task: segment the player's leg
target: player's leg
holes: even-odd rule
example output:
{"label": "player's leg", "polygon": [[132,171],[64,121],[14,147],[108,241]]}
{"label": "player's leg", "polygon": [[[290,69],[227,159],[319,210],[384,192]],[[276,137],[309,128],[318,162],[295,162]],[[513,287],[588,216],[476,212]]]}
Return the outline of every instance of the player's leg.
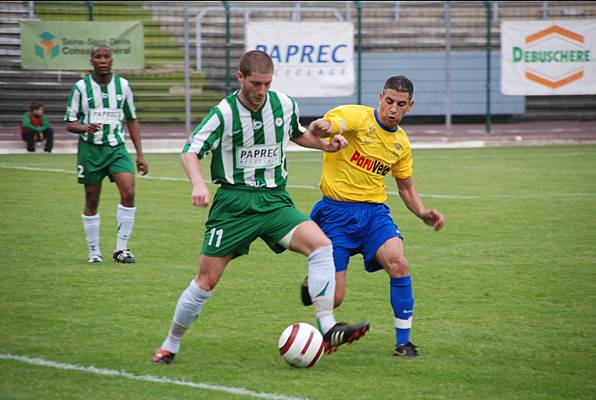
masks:
{"label": "player's leg", "polygon": [[338,308],[343,302],[345,295],[346,290],[346,286],[347,270],[336,272],[335,277],[336,281],[336,285],[334,303],[334,308]]}
{"label": "player's leg", "polygon": [[224,271],[225,267],[232,258],[232,255],[221,257],[217,257],[202,255],[200,261],[199,269],[198,273],[181,295],[178,300],[173,319],[168,335],[158,351],[156,351],[152,359],[154,363],[163,364],[170,364],[180,349],[180,344],[183,336],[200,314],[204,304],[211,296],[213,291]]}
{"label": "player's leg", "polygon": [[366,224],[367,229],[366,239],[363,243],[363,252],[366,271],[371,272],[383,269],[387,271],[390,277],[390,302],[393,309],[396,337],[396,350],[395,355],[405,355],[409,356],[416,355],[415,346],[409,342],[410,331],[412,324],[412,320],[414,301],[408,262],[404,255],[402,237],[400,232],[390,215],[390,210],[385,204],[378,204],[369,207],[367,211]]}
{"label": "player's leg", "polygon": [[[332,241],[333,249],[333,258],[336,275],[336,286],[334,302],[334,308],[339,307],[343,301],[345,294],[346,273],[351,255],[359,252],[360,242],[360,238],[358,233],[359,217],[360,213],[352,203],[335,201],[325,198],[314,205],[310,217],[320,228],[328,238]],[[308,306],[312,304],[308,289],[308,279],[305,279],[301,287],[301,300],[304,305]]]}
{"label": "player's leg", "polygon": [[304,221],[298,225],[290,232],[291,236],[289,243],[289,249],[293,251],[302,253],[308,257],[308,272],[307,276],[309,293],[314,305],[315,313],[320,328],[323,334],[336,324],[333,312],[333,306],[335,290],[335,271],[333,261],[333,250],[331,242],[313,221]]}
{"label": "player's leg", "polygon": [[252,194],[247,191],[220,188],[214,197],[207,222],[204,234],[198,273],[180,297],[177,304],[175,313],[169,333],[161,348],[154,354],[153,362],[168,365],[179,350],[181,338],[201,311],[204,303],[212,294],[213,290],[221,277],[226,266],[233,257],[247,254],[251,243],[258,237],[258,227],[252,217],[239,216],[241,210],[249,204]]}
{"label": "player's leg", "polygon": [[299,224],[291,234],[289,249],[305,254],[308,258],[308,273],[307,277],[309,294],[312,300],[319,327],[323,334],[327,354],[335,351],[338,346],[358,340],[369,330],[369,323],[363,322],[357,324],[337,323],[333,311],[336,294],[336,276],[333,255],[333,248],[331,242],[325,235],[318,225],[312,221],[306,221]]}
{"label": "player's leg", "polygon": [[98,262],[102,261],[100,246],[100,216],[98,212],[98,208],[102,185],[103,180],[106,175],[106,171],[102,162],[104,151],[101,146],[96,146],[80,140],[78,144],[77,163],[77,178],[79,183],[84,185],[85,195],[85,206],[82,218],[89,249],[89,263]]}
{"label": "player's leg", "polygon": [[32,129],[26,128],[24,131],[23,138],[26,143],[26,148],[28,152],[35,152],[35,136],[36,132]]}
{"label": "player's leg", "polygon": [[117,207],[116,215],[117,223],[117,234],[116,247],[113,256],[114,261],[122,263],[135,263],[134,256],[128,247],[128,242],[132,233],[135,218],[136,210],[134,203],[135,194],[134,177],[133,173],[123,172],[111,176],[118,188],[120,196],[120,202]]}
{"label": "player's leg", "polygon": [[103,261],[100,248],[100,215],[98,212],[98,207],[102,184],[101,182],[94,184],[84,184],[85,200],[85,204],[82,219],[88,247],[88,259],[90,263],[100,262]]}
{"label": "player's leg", "polygon": [[[346,282],[347,270],[342,270],[344,271],[336,272],[335,276],[336,284],[334,300],[334,309],[339,307],[343,302],[345,296],[346,286]],[[302,303],[306,306],[312,305],[312,300],[309,292],[308,279],[308,275],[304,280],[301,286],[301,297]]]}
{"label": "player's leg", "polygon": [[53,135],[54,131],[50,126],[43,131],[43,134],[45,138],[46,143],[45,144],[44,151],[48,152],[48,153],[52,151],[53,147]]}
{"label": "player's leg", "polygon": [[407,259],[404,255],[402,238],[395,237],[388,240],[377,250],[376,259],[388,273],[390,277],[390,300],[394,315],[396,338],[396,349],[393,355],[402,356],[413,356],[417,355],[416,347],[410,341],[410,332],[412,324],[414,301],[411,278]]}
{"label": "player's leg", "polygon": [[135,202],[135,180],[134,176],[135,170],[133,161],[123,144],[110,149],[108,171],[111,180],[115,182],[118,188],[120,196],[120,202],[117,208],[116,215],[118,228],[117,233],[116,247],[113,256],[113,260],[120,263],[134,263],[136,259],[128,247],[128,242],[132,233],[136,211]]}

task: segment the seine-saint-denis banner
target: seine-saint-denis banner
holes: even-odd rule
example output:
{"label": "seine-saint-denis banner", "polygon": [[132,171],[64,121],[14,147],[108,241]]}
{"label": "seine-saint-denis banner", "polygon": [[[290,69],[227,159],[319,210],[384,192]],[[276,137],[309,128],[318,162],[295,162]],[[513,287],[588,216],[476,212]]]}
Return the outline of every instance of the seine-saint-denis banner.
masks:
{"label": "seine-saint-denis banner", "polygon": [[144,69],[144,35],[142,22],[131,21],[115,22],[30,21],[20,22],[21,36],[21,64],[24,69],[67,70],[90,70],[90,51],[96,44],[101,43],[108,45],[112,49],[113,69]]}
{"label": "seine-saint-denis banner", "polygon": [[284,22],[249,22],[246,27],[246,50],[261,50],[270,55],[275,66],[272,89],[297,97],[321,97],[348,96],[354,94],[353,27],[352,23],[342,22],[302,22],[298,23]]}
{"label": "seine-saint-denis banner", "polygon": [[505,95],[557,95],[596,94],[596,20],[545,20],[541,21],[510,21],[501,23],[501,92]]}

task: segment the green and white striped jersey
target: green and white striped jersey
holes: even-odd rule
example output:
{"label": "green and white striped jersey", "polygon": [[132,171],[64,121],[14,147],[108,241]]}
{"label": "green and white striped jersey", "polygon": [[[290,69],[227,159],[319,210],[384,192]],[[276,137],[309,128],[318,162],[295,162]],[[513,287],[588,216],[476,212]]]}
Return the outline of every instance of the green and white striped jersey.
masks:
{"label": "green and white striped jersey", "polygon": [[124,136],[125,132],[122,124],[124,115],[128,120],[137,119],[132,92],[128,81],[114,73],[109,83],[105,85],[101,85],[94,81],[90,74],[73,84],[68,101],[64,120],[69,122],[76,121],[86,124],[100,123],[104,126],[96,134],[81,133],[81,140],[98,145],[116,146],[124,143]]}
{"label": "green and white striped jersey", "polygon": [[219,104],[211,109],[209,113],[196,128],[183,148],[182,152],[196,152],[201,159],[212,151],[211,170],[211,178],[213,182],[255,188],[274,188],[283,186],[287,183],[286,150],[290,138],[302,135],[305,130],[300,124],[298,106],[294,99],[284,94],[272,91],[268,92],[266,101],[259,111],[253,113],[240,102],[237,91],[222,100]]}

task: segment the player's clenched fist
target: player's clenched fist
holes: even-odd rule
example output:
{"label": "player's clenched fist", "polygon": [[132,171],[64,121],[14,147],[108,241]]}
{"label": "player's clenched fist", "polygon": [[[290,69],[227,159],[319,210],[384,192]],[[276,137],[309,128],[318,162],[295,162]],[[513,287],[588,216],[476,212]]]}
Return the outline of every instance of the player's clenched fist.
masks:
{"label": "player's clenched fist", "polygon": [[191,193],[192,204],[199,207],[207,207],[210,202],[210,194],[208,188],[203,184],[197,184],[193,185],[192,194]]}

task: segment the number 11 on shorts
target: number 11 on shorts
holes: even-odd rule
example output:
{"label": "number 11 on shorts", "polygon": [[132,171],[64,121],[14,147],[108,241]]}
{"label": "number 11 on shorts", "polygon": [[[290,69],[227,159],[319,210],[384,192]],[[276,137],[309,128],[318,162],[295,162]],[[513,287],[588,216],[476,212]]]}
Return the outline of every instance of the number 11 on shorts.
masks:
{"label": "number 11 on shorts", "polygon": [[215,242],[215,246],[216,248],[220,247],[223,234],[223,229],[219,229],[213,228],[210,231],[210,238],[208,244],[208,245],[212,247],[214,238],[217,237]]}

